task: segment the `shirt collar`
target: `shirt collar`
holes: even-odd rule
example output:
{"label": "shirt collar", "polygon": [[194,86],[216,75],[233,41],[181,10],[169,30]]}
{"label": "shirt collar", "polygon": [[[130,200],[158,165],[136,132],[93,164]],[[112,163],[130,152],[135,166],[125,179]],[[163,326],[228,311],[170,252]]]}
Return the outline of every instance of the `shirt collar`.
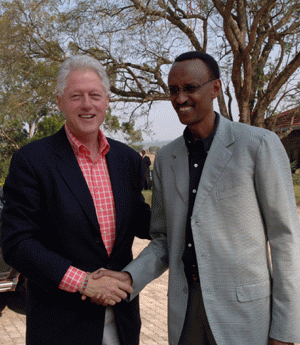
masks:
{"label": "shirt collar", "polygon": [[204,139],[194,140],[194,139],[188,127],[185,128],[183,135],[185,142],[186,145],[189,151],[197,146],[198,146],[197,142],[199,143],[200,142],[202,147],[204,147],[204,150],[206,154],[207,154],[210,148],[216,132],[219,122],[219,115],[220,114],[216,113],[215,122],[214,128],[212,132],[208,137]]}
{"label": "shirt collar", "polygon": [[[88,153],[90,156],[90,152],[88,148],[78,140],[70,130],[66,122],[65,124],[65,129],[67,137],[75,154],[79,154],[84,151]],[[103,156],[107,154],[110,148],[110,146],[107,140],[107,139],[101,130],[99,128],[98,137],[98,138],[100,145],[98,154]]]}

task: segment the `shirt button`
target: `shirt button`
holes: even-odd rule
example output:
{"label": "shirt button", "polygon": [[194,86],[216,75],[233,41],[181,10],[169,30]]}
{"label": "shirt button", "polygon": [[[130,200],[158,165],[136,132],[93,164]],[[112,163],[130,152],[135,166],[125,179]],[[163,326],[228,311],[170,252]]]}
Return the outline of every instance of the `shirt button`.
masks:
{"label": "shirt button", "polygon": [[195,194],[197,191],[195,188],[192,192]]}
{"label": "shirt button", "polygon": [[188,246],[190,248],[193,246],[191,245],[193,244],[189,243]]}
{"label": "shirt button", "polygon": [[194,167],[197,168],[198,166],[198,164],[194,164]]}

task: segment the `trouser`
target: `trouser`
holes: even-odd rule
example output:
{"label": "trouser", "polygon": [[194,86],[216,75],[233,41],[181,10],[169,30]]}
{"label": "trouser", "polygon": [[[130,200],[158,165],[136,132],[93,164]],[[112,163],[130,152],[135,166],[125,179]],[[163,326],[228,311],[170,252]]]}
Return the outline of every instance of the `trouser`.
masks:
{"label": "trouser", "polygon": [[186,274],[187,276],[189,290],[188,303],[183,329],[178,345],[217,345],[215,341],[211,330],[208,321],[205,310],[203,301],[201,288],[199,280],[198,275]]}
{"label": "trouser", "polygon": [[106,307],[105,319],[104,330],[103,336],[102,345],[120,345],[117,328],[116,326],[114,312],[112,307],[108,306],[109,307]]}

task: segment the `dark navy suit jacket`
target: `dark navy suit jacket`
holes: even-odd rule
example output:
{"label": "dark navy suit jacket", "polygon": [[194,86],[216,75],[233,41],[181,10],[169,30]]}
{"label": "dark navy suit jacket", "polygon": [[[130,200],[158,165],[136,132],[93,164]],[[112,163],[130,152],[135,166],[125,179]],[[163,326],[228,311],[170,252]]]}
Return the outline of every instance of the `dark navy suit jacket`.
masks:
{"label": "dark navy suit jacket", "polygon": [[[135,236],[142,238],[149,238],[149,229],[150,211],[141,193],[143,173],[139,154],[122,143],[109,139],[110,149],[106,156],[116,207],[116,239],[110,258],[108,256],[99,231],[99,227],[92,197],[63,128],[54,135],[24,146],[14,154],[4,188],[6,204],[3,211],[2,247],[5,260],[28,278],[27,321],[27,344],[33,345],[76,344],[100,345],[103,331],[105,308],[80,299],[80,293],[70,293],[57,289],[70,264],[89,273],[101,267],[114,270],[122,270],[132,259],[132,244]],[[117,326],[122,344],[135,345],[139,343],[140,320],[138,298],[131,302],[122,302],[114,307]]]}

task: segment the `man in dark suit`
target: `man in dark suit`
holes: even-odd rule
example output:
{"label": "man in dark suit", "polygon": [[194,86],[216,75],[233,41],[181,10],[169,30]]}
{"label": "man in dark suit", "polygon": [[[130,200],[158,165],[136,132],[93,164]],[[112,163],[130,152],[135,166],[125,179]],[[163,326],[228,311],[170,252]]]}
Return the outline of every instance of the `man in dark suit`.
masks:
{"label": "man in dark suit", "polygon": [[144,180],[143,189],[148,190],[152,189],[151,188],[150,170],[151,161],[149,157],[147,156],[146,155],[146,151],[144,150],[142,150],[142,162],[144,173]]}
{"label": "man in dark suit", "polygon": [[[25,146],[15,153],[12,159],[9,173],[4,186],[4,195],[6,202],[3,212],[2,245],[5,260],[28,278],[27,319],[27,330],[26,339],[28,345],[83,344],[118,344],[139,345],[140,320],[138,298],[129,303],[123,301],[132,290],[130,280],[121,282],[111,278],[92,280],[89,273],[101,268],[121,270],[132,260],[132,245],[134,237],[148,238],[150,210],[141,193],[143,172],[140,155],[122,143],[106,138],[99,128],[104,121],[109,103],[109,81],[102,65],[95,59],[84,56],[73,56],[63,63],[58,74],[57,95],[58,105],[66,118],[66,125],[56,134]],[[80,296],[94,297],[102,294],[109,295],[107,308],[90,303]]]}

